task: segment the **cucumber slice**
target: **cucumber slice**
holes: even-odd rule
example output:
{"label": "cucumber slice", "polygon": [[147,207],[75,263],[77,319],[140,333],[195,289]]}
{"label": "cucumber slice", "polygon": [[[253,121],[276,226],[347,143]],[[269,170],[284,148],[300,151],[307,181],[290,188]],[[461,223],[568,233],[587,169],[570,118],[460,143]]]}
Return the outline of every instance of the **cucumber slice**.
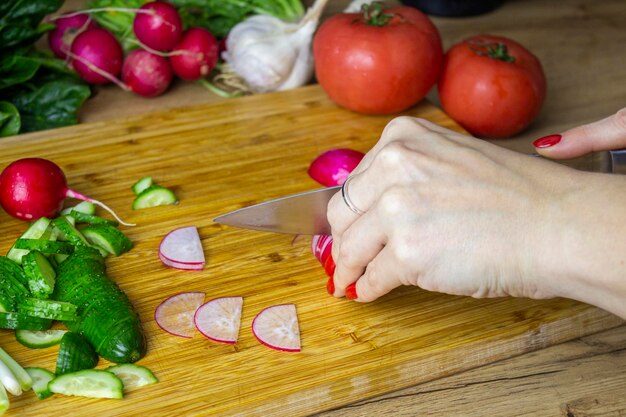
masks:
{"label": "cucumber slice", "polygon": [[164,187],[153,185],[144,190],[137,196],[133,202],[132,208],[135,210],[158,206],[162,205],[177,204],[178,201],[174,193],[170,190]]}
{"label": "cucumber slice", "polygon": [[153,181],[152,177],[148,176],[142,178],[135,183],[131,188],[133,192],[137,195],[138,195],[143,191],[153,185]]}
{"label": "cucumber slice", "polygon": [[70,216],[61,216],[53,220],[53,224],[63,236],[60,236],[60,240],[66,240],[73,245],[78,246],[88,246],[88,242],[82,234],[74,225],[75,219]]}
{"label": "cucumber slice", "polygon": [[105,219],[101,217],[72,210],[70,216],[74,218],[77,223],[98,224],[105,224],[113,226],[118,226],[119,224],[118,222],[113,220]]}
{"label": "cucumber slice", "polygon": [[94,398],[115,398],[120,399],[123,395],[123,384],[121,380],[112,373],[102,370],[90,369],[88,370],[83,370],[58,376],[51,381],[48,386],[50,390],[54,393],[73,396],[80,396]]}
{"label": "cucumber slice", "polygon": [[8,409],[10,405],[10,401],[9,400],[5,389],[3,385],[1,383],[0,385],[0,415],[3,415]]}
{"label": "cucumber slice", "polygon": [[18,329],[31,330],[49,330],[52,324],[52,320],[34,317],[21,312],[0,312],[0,328],[7,329],[13,329],[20,330]]}
{"label": "cucumber slice", "polygon": [[[38,239],[42,237],[48,228],[50,224],[51,220],[47,218],[42,217],[31,224],[27,230],[21,235],[21,238],[28,239]],[[7,254],[8,258],[20,264],[22,258],[29,250],[15,248],[15,244]]]}
{"label": "cucumber slice", "polygon": [[27,249],[28,251],[35,250],[48,254],[71,254],[75,248],[70,243],[61,241],[55,241],[36,239],[20,238],[15,242],[14,247],[20,249]]}
{"label": "cucumber slice", "polygon": [[107,252],[116,256],[118,256],[132,248],[133,244],[124,234],[114,227],[110,225],[91,225],[82,229],[82,232],[86,239],[92,244],[103,249]]}
{"label": "cucumber slice", "polygon": [[59,215],[67,215],[74,211],[80,212],[85,214],[94,215],[96,211],[96,205],[87,201],[82,201],[75,206],[66,208],[61,211]]}
{"label": "cucumber slice", "polygon": [[6,257],[0,256],[0,294],[2,294],[4,300],[3,305],[3,309],[7,311],[14,311],[18,302],[29,296],[28,284],[28,280],[21,267],[15,262]]}
{"label": "cucumber slice", "polygon": [[15,335],[17,341],[24,346],[34,349],[44,348],[59,344],[63,336],[68,331],[64,330],[48,330],[42,331],[20,330],[16,330]]}
{"label": "cucumber slice", "polygon": [[19,304],[18,309],[19,311],[31,316],[46,319],[65,321],[74,321],[78,319],[77,310],[76,305],[66,302],[33,298],[26,298]]}
{"label": "cucumber slice", "polygon": [[0,348],[0,360],[8,367],[19,383],[22,390],[29,390],[32,386],[32,380],[30,376],[19,363],[14,360],[4,349]]}
{"label": "cucumber slice", "polygon": [[156,383],[158,380],[152,372],[147,368],[139,365],[131,364],[117,364],[119,365],[111,366],[105,370],[113,373],[121,379],[123,383],[124,390],[127,390],[142,386]]}
{"label": "cucumber slice", "polygon": [[32,388],[36,395],[40,400],[50,397],[53,393],[49,390],[48,385],[51,380],[56,376],[51,372],[43,368],[32,367],[30,368],[25,368],[26,372],[30,375],[33,381]]}
{"label": "cucumber slice", "polygon": [[28,278],[28,284],[31,292],[35,297],[44,299],[48,298],[54,289],[56,273],[49,260],[39,251],[34,250],[23,256],[22,261],[23,268],[25,273]]}
{"label": "cucumber slice", "polygon": [[98,356],[94,349],[84,337],[77,333],[69,331],[62,337],[56,362],[56,375],[60,375],[77,371],[94,368],[97,364],[98,360]]}
{"label": "cucumber slice", "polygon": [[1,288],[0,290],[0,312],[5,312],[12,311],[15,309],[16,305],[15,301],[12,298],[5,294],[1,292],[2,290]]}

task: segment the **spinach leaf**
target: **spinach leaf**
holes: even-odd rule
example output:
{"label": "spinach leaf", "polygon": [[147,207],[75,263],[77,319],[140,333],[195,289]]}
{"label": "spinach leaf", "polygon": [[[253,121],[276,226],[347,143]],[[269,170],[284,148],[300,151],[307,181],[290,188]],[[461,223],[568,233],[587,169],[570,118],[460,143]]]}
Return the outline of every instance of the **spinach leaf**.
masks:
{"label": "spinach leaf", "polygon": [[5,136],[9,136],[14,135],[18,133],[21,125],[20,115],[16,107],[12,103],[5,101],[0,101],[0,138]]}

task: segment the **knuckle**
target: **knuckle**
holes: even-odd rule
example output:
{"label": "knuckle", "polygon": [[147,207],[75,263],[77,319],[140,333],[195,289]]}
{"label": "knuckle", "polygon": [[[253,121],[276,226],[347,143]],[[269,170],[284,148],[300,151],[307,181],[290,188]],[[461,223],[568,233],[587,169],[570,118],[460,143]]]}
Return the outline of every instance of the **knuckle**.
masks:
{"label": "knuckle", "polygon": [[407,157],[406,153],[407,151],[406,147],[401,143],[397,141],[389,143],[383,147],[379,153],[377,158],[377,162],[383,166],[383,169],[395,168],[402,167],[404,162]]}
{"label": "knuckle", "polygon": [[424,119],[407,116],[398,116],[391,120],[385,127],[382,134],[383,138],[387,137],[391,137],[393,138],[408,132],[420,131],[424,131],[429,130],[426,126]]}
{"label": "knuckle", "polygon": [[406,211],[406,197],[404,193],[402,188],[398,187],[392,187],[383,194],[380,198],[378,205],[382,215],[387,216],[393,216],[401,214]]}

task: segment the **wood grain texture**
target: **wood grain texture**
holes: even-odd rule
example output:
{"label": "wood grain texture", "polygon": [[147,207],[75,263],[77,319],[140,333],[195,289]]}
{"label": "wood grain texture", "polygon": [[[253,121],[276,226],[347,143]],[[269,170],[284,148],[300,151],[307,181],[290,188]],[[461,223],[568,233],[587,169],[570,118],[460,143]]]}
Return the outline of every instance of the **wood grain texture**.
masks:
{"label": "wood grain texture", "polygon": [[[193,415],[298,416],[324,410],[562,342],[621,324],[621,320],[596,308],[565,299],[542,301],[503,299],[480,300],[430,293],[414,288],[401,288],[377,302],[365,305],[329,297],[325,291],[326,276],[310,252],[310,239],[229,228],[213,224],[211,219],[224,212],[280,196],[317,187],[305,173],[312,158],[332,147],[349,147],[365,151],[374,144],[390,116],[367,117],[339,109],[330,102],[318,86],[156,113],[3,139],[0,164],[28,155],[53,159],[65,170],[71,187],[109,204],[125,219],[139,225],[124,230],[137,246],[129,253],[107,261],[110,275],[130,297],[142,318],[149,343],[149,354],[140,362],[154,371],[161,383],[134,391],[121,401],[60,397],[40,402],[30,393],[13,400],[11,415],[25,416],[70,414],[78,407],[87,415],[135,416],[139,412],[154,415]],[[237,346],[218,345],[197,335],[193,340],[175,338],[159,330],[153,319],[154,308],[167,297],[181,291],[204,291],[209,298],[232,295],[244,296],[242,331]],[[300,320],[303,352],[290,354],[272,351],[256,342],[249,328],[254,315],[267,306],[282,303],[296,303]],[[174,271],[163,266],[157,259],[158,241],[174,227],[198,225],[209,264],[203,272]],[[157,182],[176,191],[181,204],[132,212],[130,185],[144,175],[152,175]],[[0,344],[23,365],[53,368],[57,348],[35,351],[18,346],[9,330],[0,333]],[[26,225],[0,214],[0,252],[6,251]],[[426,101],[407,113],[424,118],[458,130],[452,121]]]}

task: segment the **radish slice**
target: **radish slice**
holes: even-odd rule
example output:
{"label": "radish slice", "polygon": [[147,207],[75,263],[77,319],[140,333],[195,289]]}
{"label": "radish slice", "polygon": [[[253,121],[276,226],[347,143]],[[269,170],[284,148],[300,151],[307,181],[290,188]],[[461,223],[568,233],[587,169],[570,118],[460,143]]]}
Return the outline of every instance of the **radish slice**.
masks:
{"label": "radish slice", "polygon": [[333,239],[331,235],[315,235],[312,239],[312,244],[311,246],[313,254],[320,263],[324,264],[329,256],[331,256]]}
{"label": "radish slice", "polygon": [[161,242],[159,249],[159,254],[166,259],[178,264],[191,264],[195,266],[200,265],[204,266],[205,260],[204,254],[197,228],[194,226],[189,226],[176,229],[167,234]]}
{"label": "radish slice", "polygon": [[200,263],[195,264],[189,263],[184,263],[176,262],[164,257],[162,254],[159,254],[159,258],[164,265],[177,269],[184,270],[189,270],[200,271],[204,269],[204,264]]}
{"label": "radish slice", "polygon": [[252,326],[252,330],[256,338],[263,344],[273,349],[282,351],[293,352],[299,352],[301,349],[299,328],[295,304],[284,304],[269,307],[260,312],[253,321]]}
{"label": "radish slice", "polygon": [[174,295],[162,302],[157,308],[155,312],[155,320],[160,327],[165,331],[173,335],[186,338],[192,338],[195,332],[194,315],[199,306],[203,303],[205,295],[203,292],[187,292]]}
{"label": "radish slice", "polygon": [[235,344],[238,340],[243,302],[243,297],[225,297],[213,299],[201,306],[196,312],[194,318],[195,326],[203,335],[212,340],[223,343]]}
{"label": "radish slice", "polygon": [[324,152],[314,159],[309,168],[308,172],[312,179],[325,186],[334,186],[343,184],[349,175],[360,162],[364,156],[364,153],[351,149],[341,148],[339,149],[334,149]]}

